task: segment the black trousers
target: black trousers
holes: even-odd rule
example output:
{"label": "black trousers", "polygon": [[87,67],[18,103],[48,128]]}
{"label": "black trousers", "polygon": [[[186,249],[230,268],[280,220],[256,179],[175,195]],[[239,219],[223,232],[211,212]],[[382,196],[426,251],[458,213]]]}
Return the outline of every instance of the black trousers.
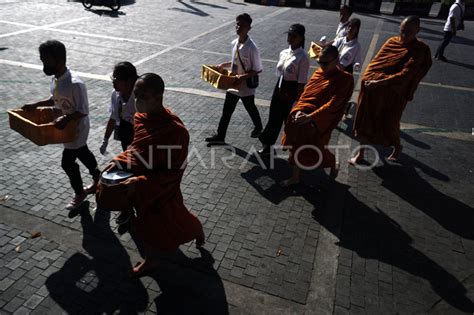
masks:
{"label": "black trousers", "polygon": [[97,162],[92,152],[88,149],[87,145],[86,145],[77,149],[64,149],[62,156],[61,166],[64,170],[68,176],[72,187],[75,193],[79,194],[84,192],[82,179],[80,173],[79,166],[76,162],[76,159],[78,159],[86,166],[95,182],[99,180],[100,173]]}
{"label": "black trousers", "polygon": [[436,52],[435,57],[444,57],[444,51],[450,42],[453,36],[453,33],[450,31],[444,31],[444,37],[439,46]]}
{"label": "black trousers", "polygon": [[271,101],[268,121],[263,132],[260,134],[259,139],[264,145],[274,145],[279,135],[283,124],[286,120],[291,110],[293,104],[296,100],[298,89],[298,83],[295,81],[283,81],[280,89],[277,83],[274,89]]}
{"label": "black trousers", "polygon": [[225,138],[228,126],[232,115],[235,110],[237,104],[240,98],[241,99],[245,108],[250,116],[254,125],[258,129],[262,129],[262,124],[260,115],[257,108],[255,104],[255,96],[253,95],[244,97],[240,97],[227,91],[224,103],[223,112],[218,125],[217,134],[220,137]]}
{"label": "black trousers", "polygon": [[122,119],[121,118],[120,124],[118,128],[118,137],[121,142],[122,148],[124,152],[131,143],[132,143],[134,135],[134,128],[133,124],[130,123]]}

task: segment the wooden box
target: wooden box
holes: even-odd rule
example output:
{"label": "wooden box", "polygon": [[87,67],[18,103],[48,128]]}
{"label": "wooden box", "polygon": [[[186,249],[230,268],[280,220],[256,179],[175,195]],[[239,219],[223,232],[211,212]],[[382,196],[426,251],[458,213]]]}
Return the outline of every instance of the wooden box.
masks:
{"label": "wooden box", "polygon": [[309,57],[313,59],[317,59],[318,58],[320,53],[322,49],[322,47],[317,44],[313,42],[311,42],[310,47],[308,51],[308,53]]}
{"label": "wooden box", "polygon": [[39,107],[31,111],[25,111],[21,109],[8,110],[10,128],[16,131],[36,144],[40,146],[48,144],[66,143],[74,141],[77,136],[77,127],[80,120],[70,121],[63,130],[55,128],[53,121],[63,113],[60,110],[52,107]]}
{"label": "wooden box", "polygon": [[208,82],[216,88],[226,90],[234,86],[236,80],[236,76],[230,76],[230,71],[225,69],[219,70],[217,66],[207,65],[202,65],[201,79]]}

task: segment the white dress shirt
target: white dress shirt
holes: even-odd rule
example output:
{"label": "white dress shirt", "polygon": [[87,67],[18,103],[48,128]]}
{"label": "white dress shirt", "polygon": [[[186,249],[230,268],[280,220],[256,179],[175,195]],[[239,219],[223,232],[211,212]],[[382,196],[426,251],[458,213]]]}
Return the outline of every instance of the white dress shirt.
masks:
{"label": "white dress shirt", "polygon": [[343,37],[338,39],[334,41],[332,45],[338,49],[339,53],[339,61],[341,65],[345,68],[351,65],[355,65],[357,63],[361,64],[362,61],[361,56],[361,45],[356,38],[350,41],[347,41],[347,37]]}
{"label": "white dress shirt", "polygon": [[302,47],[292,50],[290,46],[289,48],[285,49],[280,52],[280,56],[276,68],[276,75],[280,78],[279,82],[279,86],[281,86],[282,78],[286,81],[296,81],[299,83],[305,84],[307,81],[308,72],[309,68],[309,59],[307,53]]}
{"label": "white dress shirt", "polygon": [[[451,21],[451,17],[455,17],[456,27],[460,24],[462,16],[462,13],[466,12],[465,11],[465,5],[461,4],[460,0],[456,0],[456,1],[450,8],[448,17],[444,27],[444,31],[449,32],[453,31],[452,30]],[[461,9],[462,6],[462,11]]]}
{"label": "white dress shirt", "polygon": [[[232,61],[231,68],[234,73],[239,74],[244,74],[248,72],[253,71],[261,72],[263,69],[259,51],[252,39],[248,36],[247,40],[243,43],[239,43],[238,38],[232,41]],[[232,93],[241,97],[251,96],[255,94],[255,89],[248,88],[245,80],[244,79],[238,88],[228,89],[228,92]],[[238,55],[240,55],[240,58],[244,64],[243,66],[240,61]]]}
{"label": "white dress shirt", "polygon": [[[136,111],[135,106],[135,97],[133,91],[125,105],[119,93],[114,90],[111,96],[111,102],[109,110],[110,115],[110,119],[114,119],[116,126],[120,126],[120,119],[124,120],[131,124],[134,124],[134,115]],[[120,111],[120,106],[122,108]]]}

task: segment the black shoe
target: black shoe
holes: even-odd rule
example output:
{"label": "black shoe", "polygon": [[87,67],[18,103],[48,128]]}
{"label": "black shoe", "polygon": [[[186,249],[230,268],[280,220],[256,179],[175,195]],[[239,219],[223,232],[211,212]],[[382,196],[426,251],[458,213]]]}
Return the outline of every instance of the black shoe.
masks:
{"label": "black shoe", "polygon": [[115,220],[116,224],[118,225],[122,225],[128,222],[130,218],[130,214],[128,212],[124,211],[123,210]]}
{"label": "black shoe", "polygon": [[216,143],[224,143],[224,138],[216,134],[210,137],[205,138],[206,143],[207,142]]}
{"label": "black shoe", "polygon": [[254,128],[250,135],[253,138],[257,138],[262,132],[262,128],[256,128],[258,127]]}
{"label": "black shoe", "polygon": [[444,62],[448,62],[448,60],[443,56],[439,56],[438,59],[439,60]]}
{"label": "black shoe", "polygon": [[264,145],[262,149],[258,150],[257,153],[261,156],[265,156],[270,155],[271,151],[271,146],[267,145]]}

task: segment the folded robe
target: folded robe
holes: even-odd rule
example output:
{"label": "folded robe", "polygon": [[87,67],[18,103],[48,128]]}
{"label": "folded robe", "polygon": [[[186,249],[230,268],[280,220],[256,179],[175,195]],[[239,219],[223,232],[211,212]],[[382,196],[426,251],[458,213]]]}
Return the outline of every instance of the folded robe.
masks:
{"label": "folded robe", "polygon": [[[353,75],[339,69],[329,73],[324,73],[320,67],[314,73],[306,85],[303,93],[295,106],[291,111],[286,123],[282,140],[282,144],[289,147],[290,152],[289,163],[300,165],[310,168],[321,167],[319,168],[331,167],[335,165],[335,157],[326,147],[329,143],[332,131],[337,125],[341,119],[347,104],[350,99],[354,85]],[[313,119],[310,123],[300,125],[296,125],[293,120],[298,110],[307,114]],[[307,145],[317,147],[319,151],[314,150],[313,148],[301,148]]]}
{"label": "folded robe", "polygon": [[[400,119],[408,101],[412,100],[419,83],[429,70],[432,64],[430,48],[422,42],[415,40],[406,46],[401,43],[399,35],[387,40],[378,53],[368,66],[363,76],[356,114],[353,129],[355,137],[361,141],[388,146],[400,144]],[[388,80],[388,84],[368,90],[364,87],[364,82],[369,80]]]}

